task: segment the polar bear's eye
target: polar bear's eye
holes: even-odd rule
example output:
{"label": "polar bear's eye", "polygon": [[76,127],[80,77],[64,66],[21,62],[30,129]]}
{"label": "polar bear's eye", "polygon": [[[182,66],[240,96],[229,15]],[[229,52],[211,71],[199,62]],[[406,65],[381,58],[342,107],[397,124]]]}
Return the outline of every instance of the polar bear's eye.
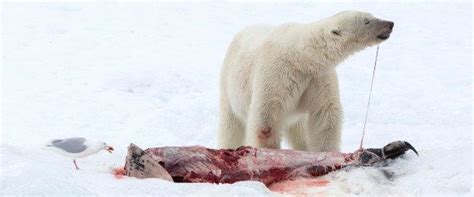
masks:
{"label": "polar bear's eye", "polygon": [[370,21],[369,20],[365,18],[364,21],[364,22],[366,25],[370,23]]}

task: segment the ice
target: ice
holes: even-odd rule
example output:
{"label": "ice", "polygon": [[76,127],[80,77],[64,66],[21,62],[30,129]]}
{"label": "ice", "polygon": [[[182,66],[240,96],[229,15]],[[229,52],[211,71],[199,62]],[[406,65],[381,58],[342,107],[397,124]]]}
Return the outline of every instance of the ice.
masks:
{"label": "ice", "polygon": [[[112,168],[123,166],[128,144],[132,142],[142,147],[201,145],[215,148],[218,111],[218,76],[226,49],[235,33],[246,26],[258,23],[277,24],[288,22],[311,22],[347,9],[367,11],[380,18],[395,21],[394,31],[389,40],[381,44],[365,143],[365,147],[380,147],[391,141],[402,139],[408,141],[418,149],[420,158],[411,153],[385,167],[347,169],[324,176],[330,183],[323,188],[311,189],[328,194],[396,195],[472,195],[472,14],[470,3],[290,3],[212,2],[194,3],[3,3],[2,14],[2,140],[0,148],[1,195],[173,195],[274,195],[259,182],[243,182],[230,185],[200,184],[177,184],[154,179],[140,180],[132,178],[116,179],[111,172]],[[348,152],[356,150],[359,144],[376,47],[371,47],[349,58],[338,68],[344,116],[342,151]],[[42,149],[42,145],[50,139],[79,136],[105,141],[117,150],[112,154],[102,153],[78,160],[81,170],[76,171],[71,160]],[[384,171],[394,175],[389,179],[384,175]]]}

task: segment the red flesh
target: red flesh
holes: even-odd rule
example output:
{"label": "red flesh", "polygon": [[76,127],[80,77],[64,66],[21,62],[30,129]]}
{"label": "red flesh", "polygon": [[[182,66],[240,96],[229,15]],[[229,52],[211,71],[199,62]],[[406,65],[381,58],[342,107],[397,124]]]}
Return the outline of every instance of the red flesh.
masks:
{"label": "red flesh", "polygon": [[[359,165],[362,151],[357,151],[353,153],[326,152],[318,153],[290,150],[266,149],[258,149],[250,147],[241,147],[237,149],[221,149],[219,150],[196,146],[190,147],[169,147],[151,148],[137,154],[131,155],[129,146],[129,153],[125,167],[127,175],[140,174],[141,178],[159,178],[171,176],[174,182],[197,182],[220,183],[232,183],[240,181],[251,180],[263,182],[267,186],[281,181],[292,180],[299,178],[312,178],[324,175],[332,171],[337,170],[349,165]],[[152,165],[154,169],[160,168],[159,173],[143,175],[147,168],[151,168]],[[131,168],[130,162],[141,163]],[[375,162],[380,159],[375,158],[369,162]],[[142,159],[145,154],[149,159]]]}

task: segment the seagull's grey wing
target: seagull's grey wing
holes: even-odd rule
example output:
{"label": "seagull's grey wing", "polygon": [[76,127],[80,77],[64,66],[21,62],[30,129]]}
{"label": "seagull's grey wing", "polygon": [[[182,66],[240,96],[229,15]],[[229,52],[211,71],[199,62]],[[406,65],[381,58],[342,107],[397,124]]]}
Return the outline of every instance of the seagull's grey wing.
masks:
{"label": "seagull's grey wing", "polygon": [[63,150],[69,153],[79,153],[85,150],[87,147],[85,144],[84,146],[85,138],[76,137],[78,138],[74,138],[60,139],[54,140],[51,142],[53,147],[55,147]]}

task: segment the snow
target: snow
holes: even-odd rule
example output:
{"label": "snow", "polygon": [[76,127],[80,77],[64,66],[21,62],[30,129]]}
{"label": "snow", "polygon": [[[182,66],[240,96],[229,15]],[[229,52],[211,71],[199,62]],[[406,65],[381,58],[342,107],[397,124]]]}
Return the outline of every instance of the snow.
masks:
{"label": "snow", "polygon": [[[2,140],[0,148],[1,195],[8,195],[237,195],[276,195],[259,182],[243,182],[230,185],[198,184],[176,184],[154,179],[140,180],[133,178],[116,179],[111,173],[111,168],[123,166],[128,144],[132,142],[142,147],[200,145],[216,147],[216,138],[218,107],[218,76],[225,51],[233,35],[245,26],[258,23],[279,24],[286,22],[310,22],[347,9],[368,11],[378,17],[395,21],[394,31],[390,39],[381,45],[365,143],[365,147],[381,147],[391,141],[402,139],[410,142],[419,150],[420,158],[410,153],[387,166],[379,168],[361,168],[344,170],[321,177],[330,183],[322,188],[308,188],[307,192],[314,190],[322,194],[472,195],[472,17],[470,3],[256,3],[215,2],[182,3],[161,2],[157,3],[4,3],[2,11]],[[375,51],[372,47],[346,60],[338,69],[345,121],[343,127],[343,152],[355,151],[359,144]],[[105,141],[117,150],[112,154],[104,152],[77,161],[81,171],[75,171],[72,161],[40,148],[50,139],[79,136]],[[388,180],[383,174],[383,170],[395,174]]]}

